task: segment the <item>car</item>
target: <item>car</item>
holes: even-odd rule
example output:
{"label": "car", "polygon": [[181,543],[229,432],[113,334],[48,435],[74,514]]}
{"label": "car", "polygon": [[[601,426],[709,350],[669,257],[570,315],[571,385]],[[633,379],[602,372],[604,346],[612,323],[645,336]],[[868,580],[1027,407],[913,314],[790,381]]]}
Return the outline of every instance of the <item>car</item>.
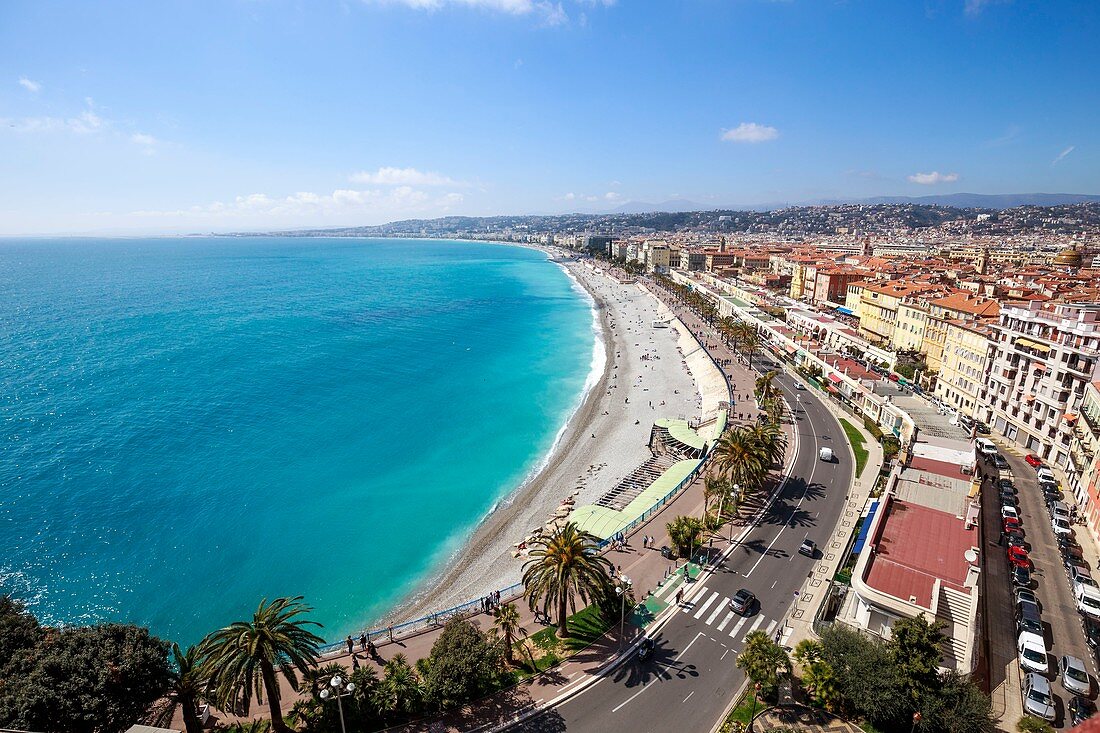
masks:
{"label": "car", "polygon": [[1023,676],[1022,685],[1023,707],[1026,713],[1048,721],[1053,721],[1056,717],[1056,710],[1049,683],[1041,674],[1031,672]]}
{"label": "car", "polygon": [[803,540],[798,550],[799,554],[812,558],[816,557],[817,548],[815,543],[808,538]]}
{"label": "car", "polygon": [[1091,574],[1088,566],[1077,564],[1072,561],[1066,561],[1066,572],[1072,586],[1082,579],[1091,579]]}
{"label": "car", "polygon": [[1020,519],[1018,510],[1013,506],[1002,506],[1001,515],[1002,513],[1002,518],[1007,519],[1011,518],[1018,520]]}
{"label": "car", "polygon": [[1065,502],[1059,501],[1048,502],[1048,510],[1053,518],[1059,518],[1067,521],[1068,522],[1070,518],[1070,508]]}
{"label": "car", "polygon": [[1026,462],[1031,466],[1035,468],[1042,466],[1042,460],[1037,456],[1033,454],[1029,454],[1024,457],[1025,462]]}
{"label": "car", "polygon": [[1088,617],[1100,620],[1100,590],[1091,586],[1080,584],[1076,584],[1073,590],[1076,608],[1079,612]]}
{"label": "car", "polygon": [[1030,568],[1031,564],[1028,552],[1018,547],[1010,547],[1007,551],[1007,556],[1011,565],[1018,567],[1025,567]]}
{"label": "car", "polygon": [[1076,657],[1064,654],[1059,661],[1059,674],[1062,687],[1068,692],[1087,696],[1091,691],[1091,681],[1083,661]]}
{"label": "car", "polygon": [[1046,467],[1041,467],[1037,469],[1037,479],[1042,482],[1055,482],[1056,478],[1052,471]]}
{"label": "car", "polygon": [[1072,584],[1075,592],[1078,586],[1086,586],[1100,590],[1100,586],[1095,579],[1088,575],[1080,574],[1074,579]]}
{"label": "car", "polygon": [[1011,501],[1014,505],[1017,501],[1016,491],[1009,491],[1002,489],[998,489],[998,495],[1003,504],[1006,501]]}
{"label": "car", "polygon": [[833,462],[835,456],[833,450],[828,447],[822,447],[819,452],[819,459],[824,462]]}
{"label": "car", "polygon": [[1017,492],[1017,491],[1012,480],[1007,478],[1000,478],[997,482],[998,489],[1002,491],[1009,491],[1014,494]]}
{"label": "car", "polygon": [[1010,495],[1001,495],[999,498],[1002,515],[1005,508],[1010,507],[1018,511],[1019,509],[1017,502],[1017,497]]}
{"label": "car", "polygon": [[1082,621],[1083,632],[1088,646],[1094,650],[1100,647],[1100,622],[1086,617]]}
{"label": "car", "polygon": [[1032,584],[1030,569],[1022,566],[1014,566],[1011,571],[1011,577],[1013,585],[1017,588],[1022,589],[1030,588]]}
{"label": "car", "polygon": [[1041,605],[1037,596],[1032,590],[1026,589],[1017,589],[1014,593],[1014,598],[1018,607],[1022,603],[1027,602],[1034,603],[1039,610],[1041,610]]}
{"label": "car", "polygon": [[1021,522],[1017,518],[1007,517],[1002,520],[1002,532],[1007,534],[1008,533],[1015,530],[1022,530]]}
{"label": "car", "polygon": [[807,388],[800,382],[796,382],[794,386],[795,389],[799,391],[803,391]]}
{"label": "car", "polygon": [[739,615],[745,616],[749,614],[756,602],[756,596],[750,591],[741,587],[734,595],[729,602],[730,610]]}
{"label": "car", "polygon": [[1004,533],[1008,546],[1022,548],[1025,552],[1030,552],[1030,547],[1026,541],[1022,530],[1015,529],[1008,532]]}
{"label": "car", "polygon": [[1056,538],[1060,551],[1065,551],[1066,548],[1072,548],[1078,551],[1081,549],[1079,544],[1074,538],[1062,536]]}
{"label": "car", "polygon": [[1047,674],[1049,670],[1048,655],[1044,639],[1041,635],[1029,632],[1019,634],[1017,645],[1020,665],[1023,669],[1032,672],[1037,672],[1042,675]]}
{"label": "car", "polygon": [[1095,704],[1087,698],[1080,695],[1075,695],[1069,702],[1067,706],[1068,713],[1071,725],[1075,726],[1079,725],[1094,715],[1096,710]]}
{"label": "car", "polygon": [[980,421],[975,422],[978,434],[988,435],[992,433],[990,426],[985,423]]}
{"label": "car", "polygon": [[1074,543],[1070,544],[1060,545],[1059,549],[1062,556],[1065,561],[1076,560],[1081,561],[1076,564],[1086,565],[1083,559],[1083,552],[1078,544]]}
{"label": "car", "polygon": [[1067,520],[1059,518],[1053,518],[1051,521],[1052,528],[1057,535],[1074,536],[1074,531]]}
{"label": "car", "polygon": [[999,454],[993,455],[993,462],[996,467],[1001,470],[1009,469],[1009,463]]}
{"label": "car", "polygon": [[1043,628],[1042,619],[1037,604],[1028,602],[1017,604],[1015,619],[1016,617],[1017,633],[1020,634],[1027,632],[1033,633],[1041,637],[1043,636]]}

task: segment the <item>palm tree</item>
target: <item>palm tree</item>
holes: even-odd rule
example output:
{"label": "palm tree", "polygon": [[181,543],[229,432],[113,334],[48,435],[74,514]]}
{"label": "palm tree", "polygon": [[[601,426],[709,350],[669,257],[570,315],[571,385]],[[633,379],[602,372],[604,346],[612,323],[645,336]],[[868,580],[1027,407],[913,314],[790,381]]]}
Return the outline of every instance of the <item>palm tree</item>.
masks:
{"label": "palm tree", "polygon": [[740,488],[739,501],[750,490],[755,490],[763,481],[772,462],[758,440],[753,428],[739,426],[729,430],[719,439],[713,451],[715,468],[727,479]]}
{"label": "palm tree", "polygon": [[753,631],[745,637],[745,646],[738,656],[736,663],[754,683],[759,684],[766,695],[777,688],[780,680],[791,673],[791,663],[786,651],[776,643],[763,631]]}
{"label": "palm tree", "polygon": [[706,517],[712,500],[719,500],[718,514],[720,518],[725,499],[728,495],[729,491],[729,481],[720,475],[708,474],[704,480],[704,505],[703,514],[704,522]]}
{"label": "palm tree", "polygon": [[804,639],[796,646],[792,656],[802,667],[801,681],[803,685],[815,701],[830,711],[834,711],[840,702],[838,682],[832,668],[823,658],[823,645],[818,641],[810,639]]}
{"label": "palm tree", "polygon": [[210,673],[202,649],[198,646],[190,646],[184,653],[177,643],[172,643],[171,650],[173,667],[169,692],[167,697],[170,703],[157,717],[156,724],[167,725],[173,716],[177,707],[180,707],[186,733],[202,733],[203,728],[198,712],[199,701],[204,698],[209,685]]}
{"label": "palm tree", "polygon": [[224,704],[242,698],[246,709],[255,693],[260,698],[261,685],[266,693],[273,729],[277,733],[288,733],[289,729],[282,718],[277,672],[283,672],[294,691],[298,689],[298,677],[295,671],[305,672],[316,664],[322,639],[306,628],[310,625],[321,627],[319,623],[298,617],[312,610],[300,597],[278,598],[268,604],[266,597],[261,601],[251,621],[239,621],[212,633],[204,640],[213,674],[217,699]]}
{"label": "palm tree", "polygon": [[697,546],[701,545],[701,535],[704,527],[702,522],[695,517],[687,516],[679,516],[666,525],[670,540],[676,545],[681,556],[689,559]]}
{"label": "palm tree", "polygon": [[398,653],[383,666],[383,680],[376,686],[375,705],[384,718],[399,713],[412,714],[418,710],[422,694],[421,682],[416,673],[409,664],[404,654]]}
{"label": "palm tree", "polygon": [[776,370],[769,370],[766,374],[756,379],[755,387],[758,398],[763,402],[773,398],[775,390],[773,382],[778,373]]}
{"label": "palm tree", "polygon": [[771,422],[748,426],[747,431],[760,450],[761,455],[769,467],[782,462],[787,445],[787,439],[779,424]]}
{"label": "palm tree", "polygon": [[527,637],[527,631],[520,624],[520,617],[517,606],[513,603],[509,603],[499,606],[494,613],[494,625],[501,633],[505,647],[504,652],[505,658],[509,665],[514,665],[514,652],[513,647],[517,637]]}
{"label": "palm tree", "polygon": [[569,522],[549,536],[541,538],[534,543],[534,549],[530,551],[530,559],[525,563],[522,580],[531,610],[541,603],[543,614],[553,605],[557,612],[557,636],[562,639],[568,635],[567,616],[570,609],[574,610],[577,597],[586,603],[597,597],[599,592],[610,582],[611,562],[598,554],[598,540],[591,534],[581,531],[574,522]]}
{"label": "palm tree", "polygon": [[317,666],[301,671],[300,686],[308,688],[313,699],[320,700],[320,691],[326,687],[333,676],[347,677],[347,668],[335,661],[322,667]]}

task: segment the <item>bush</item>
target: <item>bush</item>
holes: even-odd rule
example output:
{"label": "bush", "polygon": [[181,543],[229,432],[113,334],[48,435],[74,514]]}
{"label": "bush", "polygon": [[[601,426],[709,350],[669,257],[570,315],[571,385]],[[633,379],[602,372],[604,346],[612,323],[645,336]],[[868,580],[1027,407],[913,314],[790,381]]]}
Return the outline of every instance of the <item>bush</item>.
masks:
{"label": "bush", "polygon": [[450,708],[492,691],[497,676],[502,670],[502,658],[500,646],[492,643],[484,633],[469,620],[456,618],[448,622],[433,645],[427,660],[427,673],[424,677],[424,687],[427,698],[434,704],[443,709]]}
{"label": "bush", "polygon": [[1038,718],[1029,715],[1025,715],[1018,720],[1016,727],[1020,733],[1053,733],[1053,728],[1051,724]]}

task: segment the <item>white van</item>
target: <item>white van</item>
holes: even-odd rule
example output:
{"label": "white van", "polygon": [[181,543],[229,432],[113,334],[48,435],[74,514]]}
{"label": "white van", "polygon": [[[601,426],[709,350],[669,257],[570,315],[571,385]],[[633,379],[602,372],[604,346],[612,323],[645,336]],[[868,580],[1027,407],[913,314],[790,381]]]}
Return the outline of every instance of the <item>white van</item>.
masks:
{"label": "white van", "polygon": [[820,460],[826,462],[832,462],[835,456],[833,450],[827,447],[820,448],[819,457]]}
{"label": "white van", "polygon": [[1075,584],[1074,589],[1074,596],[1077,609],[1080,612],[1091,618],[1100,620],[1100,590],[1094,587],[1083,584]]}
{"label": "white van", "polygon": [[985,456],[992,456],[998,454],[998,450],[995,444],[991,441],[985,438],[977,438],[975,441],[975,448],[978,453]]}
{"label": "white van", "polygon": [[1049,670],[1048,661],[1048,654],[1043,637],[1032,632],[1022,632],[1018,638],[1018,651],[1020,667],[1028,671],[1037,672],[1043,675],[1047,674]]}
{"label": "white van", "polygon": [[1049,468],[1042,466],[1037,471],[1037,480],[1044,482],[1049,482],[1054,483],[1056,480],[1055,476]]}

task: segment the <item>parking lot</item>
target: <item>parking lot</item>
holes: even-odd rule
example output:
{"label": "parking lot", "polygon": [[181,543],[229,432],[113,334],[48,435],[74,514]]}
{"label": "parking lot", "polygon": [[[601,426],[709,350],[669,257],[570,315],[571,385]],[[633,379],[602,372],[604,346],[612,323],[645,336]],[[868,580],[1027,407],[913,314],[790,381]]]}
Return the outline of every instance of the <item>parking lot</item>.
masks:
{"label": "parking lot", "polygon": [[[990,683],[994,691],[994,705],[1007,713],[1001,727],[1011,730],[1022,711],[1021,672],[1017,659],[1017,625],[1013,583],[1007,558],[1007,541],[1002,535],[1002,516],[996,481],[1000,477],[1010,478],[1015,486],[1021,523],[1032,566],[1032,588],[1039,601],[1049,672],[1044,676],[1050,681],[1056,708],[1055,728],[1071,728],[1067,707],[1072,697],[1063,687],[1057,671],[1060,658],[1065,654],[1081,659],[1092,680],[1089,698],[1095,700],[1097,692],[1097,660],[1085,639],[1081,616],[1077,611],[1071,587],[1034,468],[1011,450],[1001,446],[1000,450],[1010,467],[999,472],[992,464],[980,463],[980,470],[991,479],[983,487],[983,518],[986,544],[985,573],[985,609],[989,639]],[[1091,569],[1097,566],[1096,550],[1083,536],[1083,557]]]}

